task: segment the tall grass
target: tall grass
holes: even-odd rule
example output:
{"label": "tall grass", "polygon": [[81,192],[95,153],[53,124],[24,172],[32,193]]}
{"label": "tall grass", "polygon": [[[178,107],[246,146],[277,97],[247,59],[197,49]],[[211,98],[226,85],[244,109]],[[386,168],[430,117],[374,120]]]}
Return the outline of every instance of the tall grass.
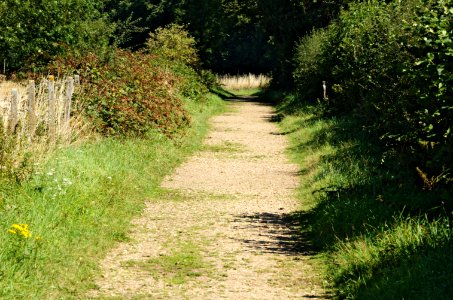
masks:
{"label": "tall grass", "polygon": [[[32,133],[26,132],[28,124],[27,123],[28,102],[29,92],[29,84],[25,82],[17,82],[8,81],[0,83],[0,116],[4,125],[7,124],[10,116],[11,104],[11,90],[16,89],[19,93],[18,109],[19,121],[19,125],[15,133],[23,138],[34,134]],[[68,128],[64,125],[66,90],[66,86],[67,78],[63,78],[55,80],[55,103],[56,123],[57,133],[60,138],[64,138],[68,132]],[[47,124],[48,120],[49,103],[48,86],[48,81],[43,78],[36,84],[35,93],[36,108],[35,113],[36,115],[38,128]],[[42,134],[42,132],[38,132],[37,135]]]}
{"label": "tall grass", "polygon": [[257,75],[253,74],[247,74],[245,75],[237,75],[235,76],[231,75],[227,75],[219,76],[218,79],[221,85],[226,89],[235,91],[235,90],[258,89],[267,87],[269,85],[271,78],[265,75],[261,74]]}

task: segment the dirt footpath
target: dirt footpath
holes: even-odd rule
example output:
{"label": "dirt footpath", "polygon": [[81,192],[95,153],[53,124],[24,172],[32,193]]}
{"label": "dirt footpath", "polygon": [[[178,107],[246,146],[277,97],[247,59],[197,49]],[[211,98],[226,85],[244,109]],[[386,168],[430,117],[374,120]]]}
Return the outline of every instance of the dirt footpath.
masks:
{"label": "dirt footpath", "polygon": [[180,167],[162,183],[163,191],[160,199],[150,201],[141,217],[134,221],[130,242],[118,245],[102,262],[103,274],[96,283],[98,288],[90,293],[91,298],[148,299],[318,299],[326,298],[319,279],[313,271],[313,260],[303,238],[297,229],[300,224],[290,216],[299,208],[293,194],[298,184],[298,166],[290,163],[284,153],[287,141],[272,122],[273,110],[270,106],[246,100],[231,101],[231,111],[212,119],[212,129],[202,150]]}

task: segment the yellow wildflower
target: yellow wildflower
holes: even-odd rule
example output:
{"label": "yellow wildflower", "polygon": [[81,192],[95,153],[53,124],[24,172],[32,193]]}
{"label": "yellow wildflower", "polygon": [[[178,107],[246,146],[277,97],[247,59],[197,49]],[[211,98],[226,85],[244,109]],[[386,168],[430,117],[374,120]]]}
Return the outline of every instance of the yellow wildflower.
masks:
{"label": "yellow wildflower", "polygon": [[24,237],[25,238],[30,238],[32,235],[28,228],[29,228],[28,224],[13,224],[9,230],[8,231],[9,233],[14,234],[18,234]]}

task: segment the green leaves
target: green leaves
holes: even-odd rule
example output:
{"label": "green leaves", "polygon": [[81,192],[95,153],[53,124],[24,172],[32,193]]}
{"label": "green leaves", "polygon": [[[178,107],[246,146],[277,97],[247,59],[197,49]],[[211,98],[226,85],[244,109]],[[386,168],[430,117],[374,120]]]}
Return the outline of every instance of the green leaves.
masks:
{"label": "green leaves", "polygon": [[[405,159],[409,169],[414,161],[431,176],[442,174],[450,174],[453,163],[453,140],[450,132],[453,119],[453,43],[452,0],[427,0],[389,1],[385,3],[376,0],[350,4],[349,9],[342,12],[338,20],[332,24],[323,32],[316,31],[309,37],[302,39],[297,49],[295,77],[301,97],[307,100],[322,99],[321,81],[327,81],[332,90],[328,92],[329,100],[321,102],[327,114],[353,116],[361,125],[367,133],[380,139],[385,152],[392,153],[405,152]],[[445,176],[436,184],[453,191],[452,180]],[[427,149],[420,148],[420,142],[433,145]]]}
{"label": "green leaves", "polygon": [[90,50],[100,52],[100,49],[107,45],[111,30],[98,10],[100,1],[94,0],[35,1],[25,1],[3,0],[0,9],[0,47],[0,60],[6,59],[11,72],[23,68],[27,69],[31,65],[44,65],[55,56],[70,53]]}
{"label": "green leaves", "polygon": [[194,66],[198,64],[199,60],[196,47],[195,46],[196,43],[194,38],[190,36],[189,32],[185,28],[183,25],[171,24],[170,25],[156,29],[155,33],[150,33],[150,36],[146,43],[147,49],[149,52],[162,57],[171,61],[175,60],[185,64]]}

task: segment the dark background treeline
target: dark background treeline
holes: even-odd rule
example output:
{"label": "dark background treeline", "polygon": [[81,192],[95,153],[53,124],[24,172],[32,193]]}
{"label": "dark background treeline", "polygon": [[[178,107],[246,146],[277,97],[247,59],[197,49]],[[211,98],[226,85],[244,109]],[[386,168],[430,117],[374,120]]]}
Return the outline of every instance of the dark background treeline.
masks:
{"label": "dark background treeline", "polygon": [[133,0],[114,1],[108,0],[22,1],[6,0],[0,4],[0,30],[0,57],[2,64],[6,63],[6,70],[10,72],[19,70],[35,70],[56,56],[75,53],[80,54],[86,52],[104,53],[113,46],[137,50],[143,47],[150,33],[159,27],[174,23],[184,24],[195,38],[204,67],[220,73],[267,73],[273,70],[278,82],[288,84],[291,80],[291,72],[289,68],[296,41],[315,27],[324,26],[337,15],[341,6],[348,1],[298,1],[284,0],[278,1],[262,0],[254,1],[208,0],[204,1],[186,0],[181,1],[165,0],[155,1]]}

